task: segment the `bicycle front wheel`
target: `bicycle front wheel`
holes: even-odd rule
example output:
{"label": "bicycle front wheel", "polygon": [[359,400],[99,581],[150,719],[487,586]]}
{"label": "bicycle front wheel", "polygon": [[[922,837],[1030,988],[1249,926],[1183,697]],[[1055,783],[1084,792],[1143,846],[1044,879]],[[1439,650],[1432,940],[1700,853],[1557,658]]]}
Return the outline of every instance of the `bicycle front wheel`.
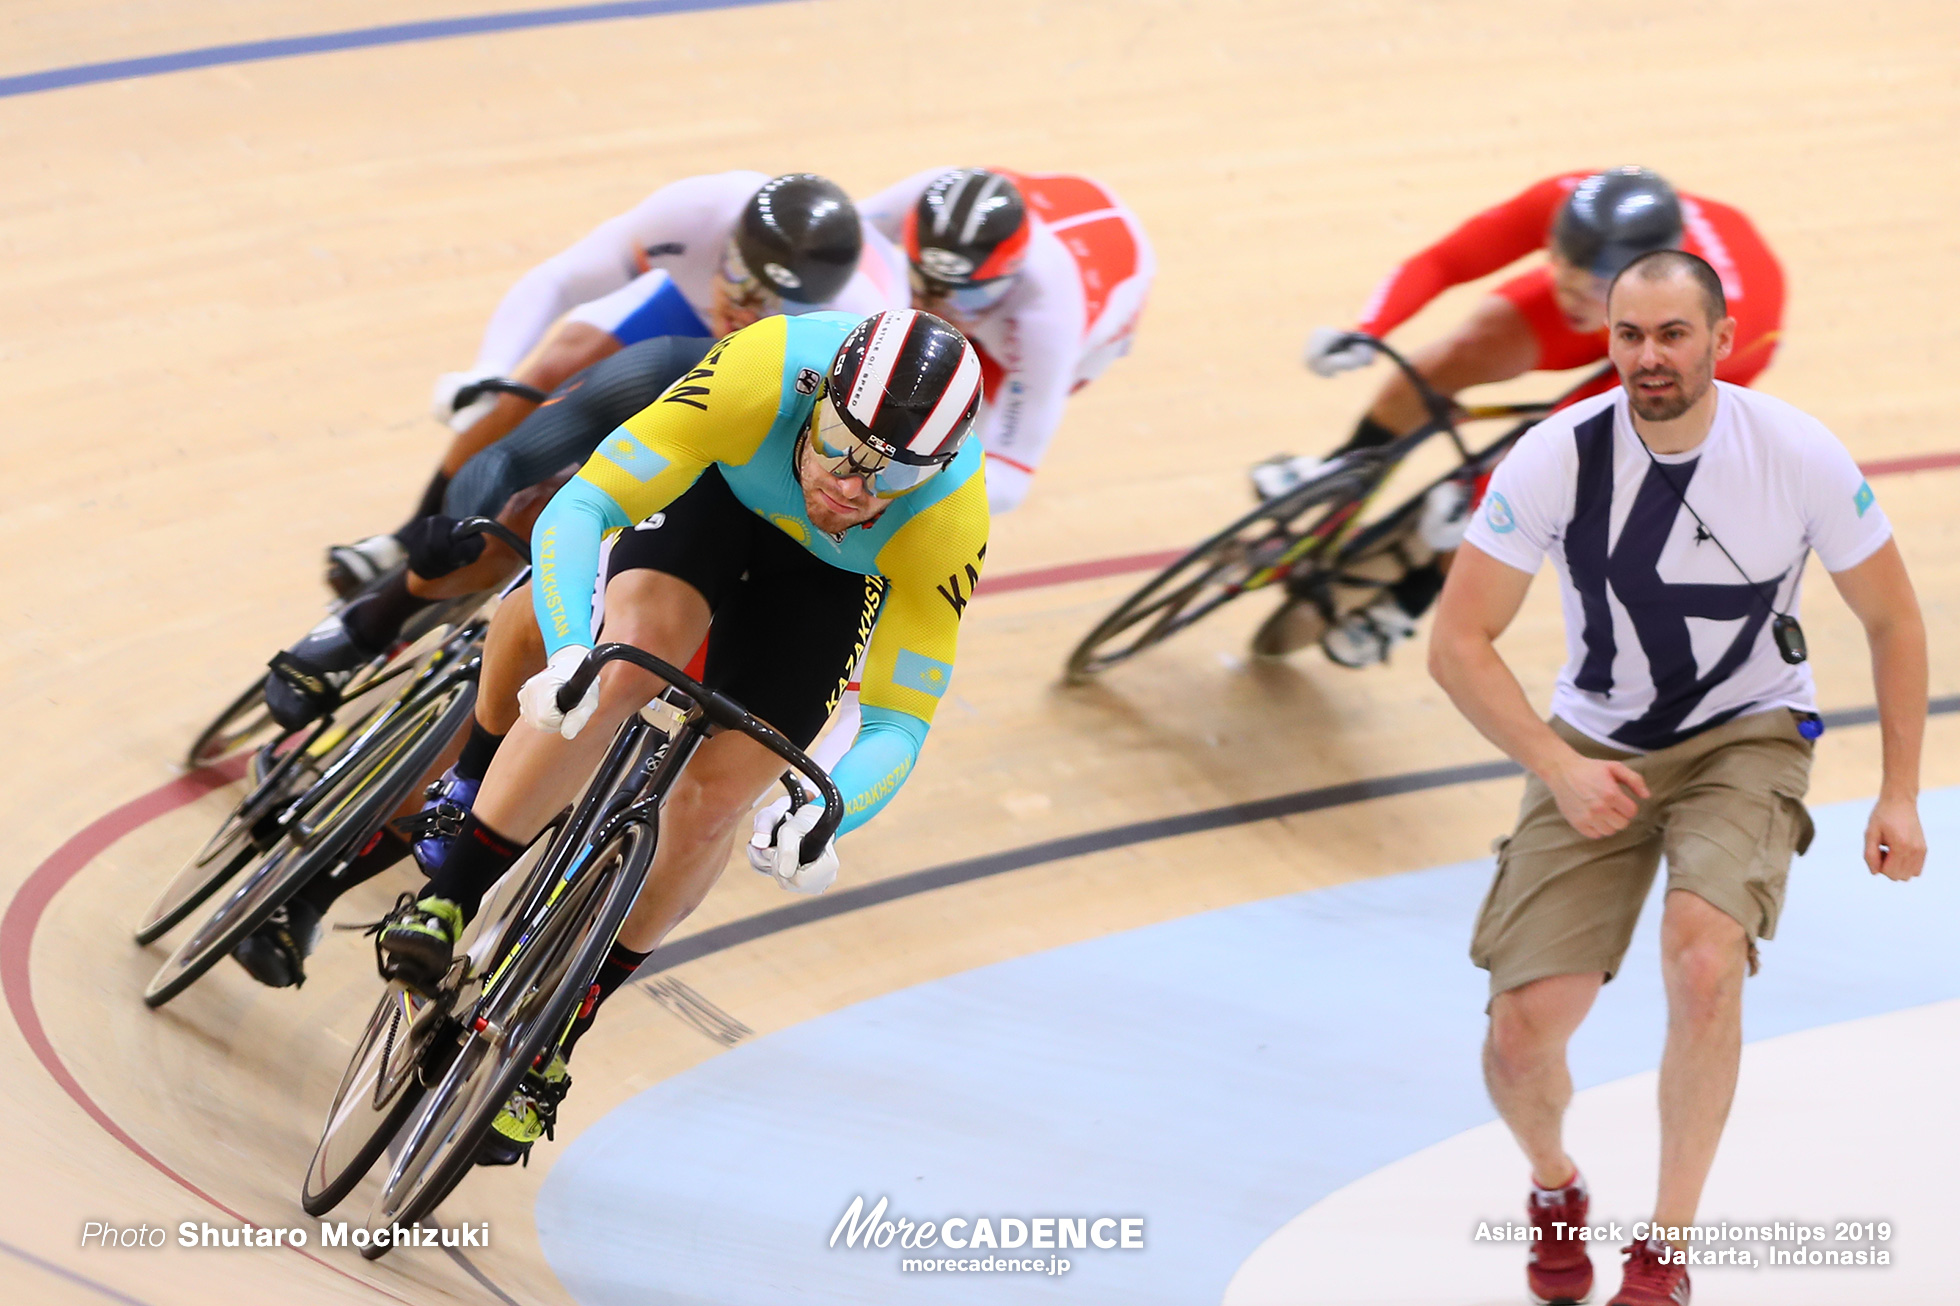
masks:
{"label": "bicycle front wheel", "polygon": [[[611,835],[574,879],[529,922],[512,923],[519,941],[478,1005],[472,1027],[440,1083],[429,1092],[419,1115],[406,1127],[400,1152],[368,1220],[369,1231],[412,1225],[429,1215],[466,1175],[496,1115],[531,1066],[555,1048],[630,909],[649,868],[658,836],[652,827],[635,820]],[[362,1254],[372,1260],[386,1253],[388,1244],[370,1244]]]}
{"label": "bicycle front wheel", "polygon": [[320,1216],[332,1209],[359,1183],[420,1100],[422,1090],[420,1060],[447,1025],[447,1006],[419,997],[398,982],[390,982],[374,1010],[341,1081],[302,1186],[301,1206],[309,1215]]}
{"label": "bicycle front wheel", "polygon": [[1187,628],[1240,595],[1286,580],[1295,568],[1337,546],[1365,504],[1375,478],[1369,465],[1344,463],[1265,503],[1186,553],[1121,603],[1076,646],[1066,663],[1065,680],[1076,685]]}
{"label": "bicycle front wheel", "polygon": [[278,732],[279,728],[265,703],[262,676],[218,714],[196,738],[186,753],[184,765],[193,770],[212,765]]}

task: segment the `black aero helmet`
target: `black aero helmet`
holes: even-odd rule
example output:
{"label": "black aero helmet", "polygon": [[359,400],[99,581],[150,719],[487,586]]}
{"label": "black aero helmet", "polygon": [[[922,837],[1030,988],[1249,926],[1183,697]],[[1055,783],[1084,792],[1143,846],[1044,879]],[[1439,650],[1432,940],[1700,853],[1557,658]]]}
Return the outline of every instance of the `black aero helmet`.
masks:
{"label": "black aero helmet", "polygon": [[1567,261],[1602,278],[1611,278],[1638,256],[1658,249],[1678,247],[1683,233],[1682,207],[1675,191],[1664,179],[1642,167],[1622,167],[1588,177],[1576,187],[1556,217],[1552,235],[1552,247]]}
{"label": "black aero helmet", "polygon": [[973,428],[983,392],[978,354],[960,330],[931,313],[908,309],[883,311],[858,324],[844,340],[827,373],[825,398],[817,404],[812,424],[813,449],[837,476],[863,476],[877,495],[888,498],[917,486],[955,458]]}
{"label": "black aero helmet", "polygon": [[759,189],[745,205],[734,235],[735,249],[749,276],[774,296],[807,304],[827,303],[843,291],[856,269],[862,248],[862,232],[857,212],[850,198],[834,183],[813,173],[778,175]]}
{"label": "black aero helmet", "polygon": [[905,221],[905,244],[911,264],[929,282],[954,287],[991,281],[1016,274],[1024,263],[1029,240],[1026,206],[1018,186],[1004,173],[980,168],[964,168],[939,175],[928,186]]}

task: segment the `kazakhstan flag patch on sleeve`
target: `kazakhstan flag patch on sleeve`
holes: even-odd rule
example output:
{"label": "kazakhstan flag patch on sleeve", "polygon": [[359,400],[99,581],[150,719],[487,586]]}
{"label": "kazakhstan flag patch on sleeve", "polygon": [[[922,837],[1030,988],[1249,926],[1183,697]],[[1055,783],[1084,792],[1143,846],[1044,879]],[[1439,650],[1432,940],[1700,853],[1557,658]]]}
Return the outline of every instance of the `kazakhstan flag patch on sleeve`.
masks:
{"label": "kazakhstan flag patch on sleeve", "polygon": [[906,649],[901,649],[895,661],[893,679],[895,684],[924,693],[935,698],[942,697],[950,682],[951,665]]}
{"label": "kazakhstan flag patch on sleeve", "polygon": [[640,483],[649,482],[670,466],[670,460],[653,450],[626,428],[620,426],[600,444],[598,452]]}

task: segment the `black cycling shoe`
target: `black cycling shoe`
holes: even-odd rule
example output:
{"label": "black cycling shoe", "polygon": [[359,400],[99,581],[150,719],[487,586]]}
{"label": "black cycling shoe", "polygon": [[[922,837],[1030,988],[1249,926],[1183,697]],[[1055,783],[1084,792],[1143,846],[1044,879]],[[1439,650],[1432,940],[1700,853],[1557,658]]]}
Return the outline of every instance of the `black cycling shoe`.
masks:
{"label": "black cycling shoe", "polygon": [[277,988],[302,986],[305,980],[304,962],[317,945],[320,937],[320,914],[311,904],[296,899],[278,908],[262,926],[235,946],[232,955],[254,979],[267,986]]}
{"label": "black cycling shoe", "polygon": [[337,615],[322,622],[292,647],[275,655],[269,662],[270,673],[265,680],[264,695],[272,717],[286,730],[298,730],[339,705],[339,689],[346,684],[355,669],[373,655],[356,644]]}

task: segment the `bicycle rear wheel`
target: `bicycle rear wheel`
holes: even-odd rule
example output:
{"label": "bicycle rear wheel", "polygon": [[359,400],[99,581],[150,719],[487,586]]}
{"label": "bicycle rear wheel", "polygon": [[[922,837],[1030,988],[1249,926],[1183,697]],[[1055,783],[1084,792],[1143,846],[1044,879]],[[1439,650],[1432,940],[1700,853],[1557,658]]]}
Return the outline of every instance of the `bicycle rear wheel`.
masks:
{"label": "bicycle rear wheel", "polygon": [[1369,462],[1346,462],[1261,505],[1179,558],[1117,607],[1076,646],[1066,663],[1065,680],[1076,685],[1186,628],[1238,596],[1280,581],[1317,555],[1335,548],[1363,507],[1376,480],[1375,469]]}
{"label": "bicycle rear wheel", "polygon": [[[658,836],[652,827],[634,820],[609,837],[562,892],[545,904],[528,929],[520,929],[516,949],[475,1011],[473,1024],[440,1083],[429,1091],[419,1114],[406,1128],[400,1152],[367,1221],[370,1231],[414,1224],[431,1213],[466,1176],[493,1121],[527,1070],[556,1046],[631,907],[651,863]],[[370,1243],[362,1255],[376,1260],[390,1248]]]}
{"label": "bicycle rear wheel", "polygon": [[390,982],[378,1003],[341,1081],[302,1186],[301,1206],[310,1216],[323,1216],[358,1185],[422,1096],[421,1059],[449,1024],[447,1005],[419,997],[397,982]]}
{"label": "bicycle rear wheel", "polygon": [[1320,641],[1332,626],[1354,611],[1368,607],[1417,566],[1426,564],[1436,555],[1414,538],[1425,497],[1418,495],[1389,515],[1353,534],[1331,557],[1310,557],[1294,568],[1286,583],[1287,599],[1267,617],[1251,638],[1250,649],[1257,656],[1276,660]]}
{"label": "bicycle rear wheel", "polygon": [[429,690],[367,744],[360,759],[305,800],[304,808],[213,913],[184,940],[158,970],[144,993],[145,1004],[155,1008],[169,1001],[205,973],[316,875],[348,856],[394,811],[454,734],[467,724],[475,700],[475,678],[459,675]]}

